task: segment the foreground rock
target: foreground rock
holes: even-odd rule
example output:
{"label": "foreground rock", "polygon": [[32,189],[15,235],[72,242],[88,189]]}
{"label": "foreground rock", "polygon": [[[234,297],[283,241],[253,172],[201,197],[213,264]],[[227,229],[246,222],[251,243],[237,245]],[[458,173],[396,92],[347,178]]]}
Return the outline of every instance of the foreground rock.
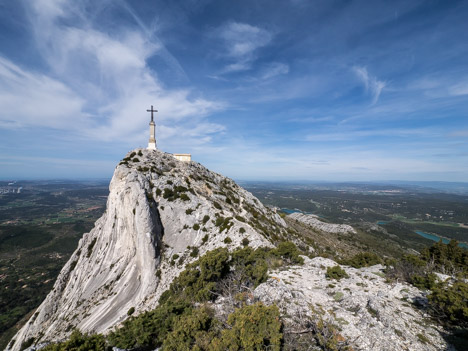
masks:
{"label": "foreground rock", "polygon": [[421,291],[407,284],[396,283],[388,284],[382,276],[382,265],[358,269],[342,266],[350,277],[337,280],[326,278],[326,268],[338,265],[330,259],[319,257],[312,259],[305,257],[305,264],[301,266],[293,266],[285,270],[270,273],[273,277],[266,282],[258,286],[254,292],[255,297],[268,304],[276,304],[287,319],[290,328],[297,330],[307,330],[307,321],[333,328],[338,332],[335,337],[351,346],[355,350],[380,350],[384,351],[395,350],[451,350],[443,338],[444,330],[437,326],[416,306],[426,304],[427,300]]}
{"label": "foreground rock", "polygon": [[349,225],[343,224],[332,224],[321,221],[318,216],[310,214],[296,213],[291,213],[288,217],[306,224],[315,229],[323,232],[339,234],[356,233],[355,229]]}
{"label": "foreground rock", "polygon": [[128,317],[127,312],[133,308],[136,314],[155,307],[161,294],[186,265],[207,251],[222,246],[234,247],[247,243],[253,247],[272,245],[268,237],[273,233],[280,235],[285,233],[285,223],[279,216],[263,206],[256,198],[229,179],[208,170],[196,162],[181,162],[166,153],[141,149],[130,153],[116,168],[111,182],[106,211],[96,223],[94,229],[80,240],[78,247],[59,275],[53,289],[31,318],[12,340],[8,349],[19,350],[23,342],[34,340],[34,344],[44,341],[56,341],[66,338],[75,327],[85,332],[105,333]]}

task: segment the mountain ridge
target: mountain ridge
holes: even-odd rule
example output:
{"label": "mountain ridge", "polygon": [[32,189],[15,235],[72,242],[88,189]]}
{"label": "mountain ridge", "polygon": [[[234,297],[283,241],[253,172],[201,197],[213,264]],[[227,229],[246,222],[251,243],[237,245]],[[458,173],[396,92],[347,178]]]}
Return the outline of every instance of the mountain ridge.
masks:
{"label": "mountain ridge", "polygon": [[251,247],[273,246],[266,238],[268,228],[275,228],[275,232],[285,232],[285,223],[278,215],[265,207],[252,195],[238,186],[230,179],[208,170],[198,163],[177,161],[172,155],[156,150],[137,149],[128,153],[116,168],[109,187],[110,191],[106,210],[93,229],[80,240],[78,247],[60,273],[52,291],[26,324],[17,334],[8,349],[19,350],[22,343],[33,338],[36,343],[42,340],[57,341],[67,337],[74,328],[89,332],[105,332],[127,318],[127,312],[133,308],[137,313],[155,307],[158,299],[186,264],[210,249],[222,246],[238,247],[245,238]]}
{"label": "mountain ridge", "polygon": [[[425,293],[403,282],[387,282],[383,276],[383,266],[353,268],[323,257],[313,257],[314,243],[292,228],[273,210],[262,205],[259,200],[230,179],[209,170],[195,162],[182,162],[164,152],[137,149],[128,153],[116,168],[109,187],[110,191],[106,210],[93,229],[80,240],[78,247],[60,273],[53,289],[35,313],[10,343],[6,350],[17,351],[32,345],[30,351],[67,339],[75,328],[85,333],[111,336],[128,327],[127,321],[136,321],[148,311],[155,311],[163,299],[163,304],[185,291],[187,280],[194,281],[194,274],[203,273],[204,257],[216,266],[222,259],[224,266],[212,274],[225,275],[226,280],[204,282],[204,292],[210,296],[203,306],[192,301],[191,311],[226,324],[232,323],[232,315],[242,318],[242,306],[271,315],[278,332],[282,328],[279,322],[284,323],[284,349],[294,351],[297,343],[314,344],[320,349],[341,350],[428,350],[451,349],[443,339],[444,329],[428,320],[425,312],[416,308],[417,304],[428,304]],[[319,237],[338,232],[352,237],[352,229],[329,224],[317,226],[310,227]],[[261,276],[257,284],[245,287],[237,278],[247,273]],[[231,337],[231,326],[214,338],[220,343],[217,350]],[[236,263],[252,260],[254,267],[241,267],[241,272],[230,271]],[[216,291],[228,290],[228,296],[212,294],[208,287],[225,284]],[[280,348],[280,335],[275,333],[275,350]],[[243,287],[233,295],[232,284]],[[296,244],[305,256],[298,256],[298,248],[288,240]],[[282,314],[275,316],[274,308]],[[426,329],[432,333],[424,337]]]}

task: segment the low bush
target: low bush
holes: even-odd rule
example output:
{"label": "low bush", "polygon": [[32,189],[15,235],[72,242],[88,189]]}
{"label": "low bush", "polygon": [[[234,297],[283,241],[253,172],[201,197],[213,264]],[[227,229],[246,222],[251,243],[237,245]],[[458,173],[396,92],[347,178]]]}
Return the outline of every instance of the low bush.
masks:
{"label": "low bush", "polygon": [[50,344],[40,350],[47,351],[96,351],[111,350],[111,348],[107,346],[107,344],[104,336],[97,334],[90,335],[81,333],[79,330],[74,330],[67,341],[60,343],[54,344]]}
{"label": "low bush", "polygon": [[[219,296],[227,293],[233,296],[246,293],[268,278],[267,272],[270,263],[279,257],[282,261],[294,256],[295,249],[289,243],[279,249],[259,248],[255,250],[249,247],[235,250],[231,253],[225,248],[219,248],[208,252],[186,268],[179,276],[175,278],[169,288],[160,298],[158,307],[154,310],[130,317],[123,323],[122,327],[110,333],[107,337],[107,342],[103,335],[85,335],[75,331],[71,339],[63,343],[46,346],[46,351],[83,350],[107,350],[110,345],[123,349],[144,350],[153,350],[159,348],[163,350],[200,350],[212,351],[235,350],[280,350],[283,338],[282,325],[278,308],[274,306],[265,306],[261,303],[246,305],[246,299],[236,299],[239,307],[223,321],[216,319],[212,310],[205,303],[209,301],[213,301]],[[235,290],[225,291],[226,287],[236,285]],[[129,314],[135,312],[130,309]]]}
{"label": "low bush", "polygon": [[363,252],[363,253],[356,254],[356,255],[349,259],[343,260],[339,263],[346,265],[353,266],[351,267],[358,268],[367,267],[382,263],[382,261],[379,256],[374,253],[367,252]]}
{"label": "low bush", "polygon": [[437,313],[455,325],[467,327],[468,325],[468,283],[461,280],[459,280],[451,285],[444,283],[437,283],[432,286],[432,292],[428,297],[431,307],[435,309]]}
{"label": "low bush", "polygon": [[348,274],[339,266],[337,265],[332,267],[327,267],[326,276],[327,278],[339,280],[343,278],[349,278]]}
{"label": "low bush", "polygon": [[209,221],[210,217],[207,215],[205,215],[202,220],[203,225],[204,225]]}
{"label": "low bush", "polygon": [[273,252],[276,256],[281,257],[287,260],[291,263],[296,264],[303,264],[304,262],[303,258],[299,256],[300,253],[298,249],[294,243],[290,242],[283,242],[278,245],[278,246]]}

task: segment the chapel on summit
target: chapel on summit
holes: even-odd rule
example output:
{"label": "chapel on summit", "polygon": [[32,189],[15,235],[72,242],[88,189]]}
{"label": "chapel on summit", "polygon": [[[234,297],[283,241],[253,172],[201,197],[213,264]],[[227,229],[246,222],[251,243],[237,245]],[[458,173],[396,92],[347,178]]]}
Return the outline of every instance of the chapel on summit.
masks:
{"label": "chapel on summit", "polygon": [[[159,112],[153,108],[153,105],[151,105],[151,109],[146,111],[151,113],[151,120],[149,124],[150,128],[150,135],[147,149],[150,150],[156,150],[157,148],[156,142],[155,125],[153,112]],[[189,162],[191,161],[191,154],[173,154],[174,157],[180,161]]]}

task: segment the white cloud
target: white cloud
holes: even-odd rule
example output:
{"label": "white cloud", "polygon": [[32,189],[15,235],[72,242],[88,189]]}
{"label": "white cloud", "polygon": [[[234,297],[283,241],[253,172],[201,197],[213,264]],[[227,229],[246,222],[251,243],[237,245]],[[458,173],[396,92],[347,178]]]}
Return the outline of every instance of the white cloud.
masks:
{"label": "white cloud", "polygon": [[435,130],[424,128],[405,129],[403,128],[384,128],[382,129],[356,130],[347,130],[328,133],[323,133],[311,134],[306,137],[306,141],[341,141],[359,139],[369,137],[378,137],[376,136],[387,137],[410,138],[417,136],[420,137],[433,138],[441,135]]}
{"label": "white cloud", "polygon": [[[88,13],[89,9],[81,3],[63,0],[41,0],[25,3],[29,10],[32,28],[40,54],[49,67],[49,72],[41,73],[28,71],[0,57],[0,107],[3,112],[0,118],[1,127],[9,128],[25,125],[43,126],[67,130],[72,120],[75,131],[83,137],[107,141],[118,140],[136,142],[145,134],[149,116],[145,110],[152,104],[160,111],[156,117],[157,126],[170,125],[187,120],[207,126],[204,117],[222,108],[223,104],[194,94],[189,87],[182,89],[167,89],[158,79],[156,73],[148,65],[147,60],[155,55],[170,56],[160,41],[147,36],[147,31],[142,28],[142,22],[138,21],[137,26],[120,25],[118,30],[111,32],[103,32],[98,24],[93,22],[92,18],[99,20],[100,16]],[[210,134],[222,131],[224,126],[215,128],[192,128],[191,133],[196,133],[200,140],[209,140]],[[131,19],[135,20],[136,13],[131,13]],[[167,66],[179,68],[172,62]]]}
{"label": "white cloud", "polygon": [[455,96],[468,95],[468,83],[464,82],[465,83],[460,83],[453,86],[449,89],[450,94]]}
{"label": "white cloud", "polygon": [[225,56],[236,62],[226,65],[225,72],[241,71],[250,69],[252,63],[255,59],[255,52],[256,50],[269,44],[272,39],[272,34],[266,30],[261,28],[244,23],[230,22],[219,28],[217,34],[224,42],[226,51]]}
{"label": "white cloud", "polygon": [[372,98],[372,104],[376,104],[378,100],[382,91],[386,87],[386,82],[378,80],[376,77],[369,74],[366,67],[353,66],[353,70],[360,80],[361,80],[365,87],[366,92],[370,94]]}
{"label": "white cloud", "polygon": [[4,58],[0,57],[0,109],[2,112],[0,115],[0,124],[5,128],[16,128],[26,126],[41,126],[55,128],[69,128],[71,123],[78,127],[85,127],[87,116],[81,112],[85,101],[64,84],[59,81],[41,74],[26,71]]}
{"label": "white cloud", "polygon": [[263,71],[261,75],[261,79],[269,79],[277,76],[280,75],[288,74],[289,72],[289,65],[282,63],[276,62],[272,62],[274,63],[269,64]]}

